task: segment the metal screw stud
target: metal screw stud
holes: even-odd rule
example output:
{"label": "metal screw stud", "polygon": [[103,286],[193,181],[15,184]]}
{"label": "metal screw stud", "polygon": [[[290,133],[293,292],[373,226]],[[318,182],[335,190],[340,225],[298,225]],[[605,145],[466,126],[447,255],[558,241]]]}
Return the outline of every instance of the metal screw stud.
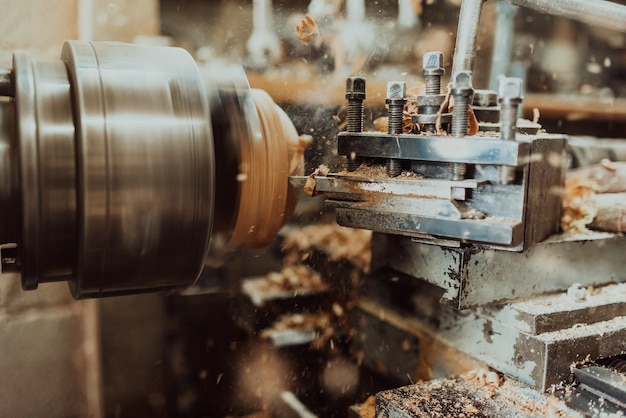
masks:
{"label": "metal screw stud", "polygon": [[[500,80],[499,90],[500,116],[500,136],[502,140],[515,140],[517,131],[517,123],[519,107],[522,102],[522,81],[520,78],[506,77]],[[509,184],[513,182],[515,178],[515,168],[508,166],[500,166],[498,172],[498,180],[500,184]]]}
{"label": "metal screw stud", "polygon": [[454,77],[452,92],[451,93],[454,99],[454,107],[452,121],[451,134],[456,137],[464,137],[467,135],[469,128],[469,113],[470,98],[473,92],[471,81],[472,75],[470,71],[459,71]]}
{"label": "metal screw stud", "polygon": [[425,94],[430,95],[437,95],[441,93],[441,79],[445,72],[443,64],[443,53],[438,51],[431,52],[428,52],[423,55],[423,72],[425,83]]}
{"label": "metal screw stud", "polygon": [[346,80],[346,94],[345,96],[348,101],[348,119],[347,132],[362,132],[363,128],[363,116],[364,112],[363,107],[363,102],[366,97],[366,79],[362,77],[351,77]]}
{"label": "metal screw stud", "polygon": [[[457,137],[465,137],[469,130],[469,107],[473,91],[472,84],[472,73],[469,71],[458,71],[453,78],[453,87],[451,93],[454,100],[454,108],[452,117],[451,132],[452,136]],[[464,180],[466,171],[466,165],[461,163],[453,163],[451,176],[453,180]]]}
{"label": "metal screw stud", "polygon": [[[387,94],[386,102],[388,106],[388,133],[392,135],[402,134],[403,130],[403,114],[404,106],[406,103],[406,83],[402,81],[392,81],[387,83]],[[391,177],[396,177],[401,173],[402,169],[399,159],[389,159],[386,164],[387,174]]]}
{"label": "metal screw stud", "polygon": [[519,78],[508,77],[500,79],[499,92],[500,114],[501,127],[500,131],[502,140],[515,140],[517,128],[517,122],[519,106],[522,102],[522,80]]}
{"label": "metal screw stud", "polygon": [[[363,131],[363,121],[364,111],[363,102],[366,98],[366,79],[362,77],[351,77],[346,80],[346,94],[345,96],[348,101],[347,112],[347,132],[355,133],[359,133]],[[354,171],[359,167],[360,163],[359,159],[355,156],[349,156],[347,160],[347,167],[348,171]]]}

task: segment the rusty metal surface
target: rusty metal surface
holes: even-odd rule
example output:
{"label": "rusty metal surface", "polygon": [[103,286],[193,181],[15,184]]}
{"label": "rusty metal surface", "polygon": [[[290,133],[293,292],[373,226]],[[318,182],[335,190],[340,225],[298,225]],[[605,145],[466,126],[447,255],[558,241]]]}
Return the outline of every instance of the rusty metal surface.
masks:
{"label": "rusty metal surface", "polygon": [[[494,308],[460,312],[449,311],[441,317],[441,324],[438,330],[442,338],[453,344],[458,344],[463,351],[483,361],[496,369],[514,377],[540,391],[544,391],[568,378],[571,365],[576,362],[613,356],[626,352],[626,305],[614,303],[606,294],[625,295],[626,284],[612,286],[601,294],[588,296],[586,309],[581,308],[573,317],[578,322],[566,321],[558,322],[569,310],[561,295],[544,296],[536,301],[536,306],[542,305],[542,309],[530,309],[527,302],[513,303],[498,310]],[[570,299],[569,309],[575,310],[580,302]],[[609,306],[613,316],[607,319],[604,310],[604,305]]]}
{"label": "rusty metal surface", "polygon": [[364,365],[374,371],[390,378],[397,384],[406,384],[416,380],[419,367],[419,359],[420,341],[418,336],[408,333],[374,314],[361,307],[356,313],[355,324],[357,335],[353,343],[353,349],[357,352],[357,357],[362,359]]}
{"label": "rusty metal surface", "polygon": [[[381,276],[367,278],[366,299],[361,300],[359,307],[390,327],[395,328],[394,332],[386,331],[388,335],[403,334],[407,337],[418,335],[421,356],[434,348],[422,346],[433,336],[442,342],[435,351],[442,352],[444,347],[452,347],[538,390],[543,391],[569,378],[571,365],[576,362],[605,358],[626,353],[626,283],[609,285],[603,288],[587,290],[585,295],[575,292],[552,294],[499,306],[490,306],[459,311],[437,302],[437,295],[433,287],[422,282],[411,285],[411,278],[404,276]],[[397,355],[388,348],[386,354],[368,360],[383,369],[389,369]],[[388,346],[394,341],[389,339]]]}
{"label": "rusty metal surface", "polygon": [[[479,373],[472,375],[451,379],[441,379],[398,388],[376,394],[376,418],[397,418],[470,417],[533,417],[540,416],[583,417],[578,413],[570,409],[562,402],[531,390],[511,380],[499,381],[484,381]],[[490,373],[484,370],[484,374]]]}
{"label": "rusty metal surface", "polygon": [[556,235],[534,246],[522,253],[517,253],[477,247],[448,248],[413,242],[410,238],[377,234],[373,235],[373,263],[378,266],[386,265],[411,276],[419,278],[444,289],[443,301],[458,309],[462,309],[567,289],[573,283],[594,286],[626,280],[626,274],[621,267],[623,256],[626,250],[626,240],[621,234],[591,233],[577,236]]}
{"label": "rusty metal surface", "polygon": [[577,380],[591,392],[596,391],[605,399],[614,404],[616,410],[626,411],[626,375],[618,373],[608,368],[600,366],[591,366],[587,367],[577,368],[573,371]]}

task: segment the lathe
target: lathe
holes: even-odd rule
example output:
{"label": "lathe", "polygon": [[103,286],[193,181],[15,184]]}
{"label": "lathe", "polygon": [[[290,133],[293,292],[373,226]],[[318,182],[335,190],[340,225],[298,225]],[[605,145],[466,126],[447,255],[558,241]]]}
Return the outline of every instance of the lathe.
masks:
{"label": "lathe", "polygon": [[[235,264],[236,253],[289,240],[291,216],[321,195],[324,209],[341,226],[372,231],[370,266],[343,265],[318,248],[304,261],[325,278],[306,276],[315,289],[299,294],[297,283],[278,296],[269,294],[263,281],[245,281],[238,291],[249,304],[240,312],[244,328],[280,347],[342,340],[353,363],[383,378],[372,407],[376,417],[456,416],[530,416],[558,411],[566,416],[623,414],[626,409],[626,277],[620,264],[626,245],[622,230],[563,231],[566,171],[574,166],[601,162],[599,158],[577,161],[592,152],[623,160],[623,142],[602,143],[545,131],[538,121],[521,120],[525,83],[494,57],[490,89],[477,89],[474,62],[484,0],[462,0],[451,72],[447,78],[444,52],[427,50],[418,64],[424,84],[417,92],[399,74],[380,92],[358,73],[345,76],[345,130],[336,134],[336,149],[312,135],[313,146],[326,149],[313,168],[304,151],[309,141],[265,91],[253,88],[240,66],[198,65],[185,49],[106,42],[67,41],[58,60],[40,60],[23,51],[14,52],[12,68],[0,71],[0,208],[0,253],[3,273],[19,273],[23,290],[35,290],[42,283],[67,281],[74,299],[96,298],[156,291],[201,292],[206,280]],[[620,32],[626,31],[626,6],[603,0],[510,0],[511,4]],[[248,41],[250,78],[279,59],[259,10],[272,4],[255,0],[255,31]],[[302,322],[284,322],[272,331],[272,321],[281,319],[271,306],[282,304],[299,313],[329,312],[351,329],[325,335],[317,327],[301,329]],[[485,365],[485,371],[459,377],[437,350],[451,350]],[[292,416],[312,416],[316,403],[285,391],[279,396]],[[317,305],[316,299],[334,287],[342,287],[356,270],[361,283],[342,295],[343,304]],[[383,128],[375,130],[367,103],[375,94]],[[351,416],[368,417],[366,404],[349,408]],[[501,2],[498,21],[510,19],[509,2]],[[512,33],[511,20],[499,28],[502,39]],[[348,2],[352,14],[359,15],[358,2]],[[528,409],[529,401],[539,402],[539,409]]]}

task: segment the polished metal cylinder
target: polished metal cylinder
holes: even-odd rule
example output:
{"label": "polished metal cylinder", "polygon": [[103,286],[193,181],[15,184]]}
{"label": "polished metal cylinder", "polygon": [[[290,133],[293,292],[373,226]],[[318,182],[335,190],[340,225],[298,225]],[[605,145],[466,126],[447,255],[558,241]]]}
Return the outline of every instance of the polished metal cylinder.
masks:
{"label": "polished metal cylinder", "polygon": [[72,260],[76,241],[76,186],[75,131],[67,70],[62,61],[33,61],[27,53],[15,52],[14,59],[16,125],[17,126],[22,219],[21,224],[21,262],[22,282],[25,289],[35,289],[39,282],[68,280],[73,274]]}
{"label": "polished metal cylinder", "polygon": [[473,71],[474,63],[476,52],[476,45],[480,18],[485,0],[463,0],[461,4],[458,23],[452,68],[452,75],[462,71]]}
{"label": "polished metal cylinder", "polygon": [[200,274],[208,247],[212,223],[214,199],[214,157],[208,105],[200,75],[191,56],[183,49],[148,47],[138,48],[111,43],[67,42],[61,56],[69,70],[77,128],[76,134],[78,215],[77,222],[79,231],[78,256],[75,279],[70,282],[73,294],[83,296],[99,296],[106,292],[124,292],[148,287],[154,289],[193,283]]}
{"label": "polished metal cylinder", "polygon": [[[0,164],[0,201],[5,215],[0,221],[0,245],[7,244],[17,256],[5,257],[21,272],[24,289],[33,289],[43,282],[67,280],[74,298],[96,297],[184,287],[193,284],[207,264],[221,262],[223,254],[242,245],[262,245],[272,239],[289,215],[290,148],[297,137],[294,126],[269,97],[262,100],[250,90],[242,72],[238,82],[231,71],[223,80],[202,74],[189,54],[183,49],[72,41],[65,43],[60,60],[34,61],[26,52],[16,52],[7,87],[0,94],[14,91],[14,101],[0,102]],[[259,197],[253,203],[250,194]]]}

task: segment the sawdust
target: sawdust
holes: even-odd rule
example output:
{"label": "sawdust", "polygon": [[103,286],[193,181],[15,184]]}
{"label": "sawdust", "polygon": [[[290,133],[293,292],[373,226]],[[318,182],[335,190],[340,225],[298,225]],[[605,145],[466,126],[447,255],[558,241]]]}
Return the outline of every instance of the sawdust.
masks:
{"label": "sawdust", "polygon": [[561,228],[566,233],[585,233],[589,232],[588,226],[593,220],[597,214],[597,208],[594,199],[595,194],[593,182],[583,178],[574,177],[566,180],[565,183],[562,204]]}
{"label": "sawdust", "polygon": [[598,164],[579,168],[568,172],[563,191],[561,228],[565,233],[589,233],[589,228],[593,228],[617,232],[621,232],[621,203],[622,197],[618,194],[626,191],[626,163],[603,160]]}
{"label": "sawdust", "polygon": [[[552,395],[545,396],[540,394],[529,397],[524,386],[509,379],[503,379],[496,372],[481,369],[470,372],[456,378],[439,379],[380,393],[379,397],[385,400],[396,409],[409,416],[420,417],[486,417],[497,416],[536,417],[540,416],[555,417],[567,417],[571,415],[565,403]],[[384,408],[383,402],[379,405],[380,409]]]}
{"label": "sawdust", "polygon": [[368,271],[371,260],[371,251],[370,246],[372,231],[343,227],[336,224],[326,224],[324,225],[313,225],[295,229],[288,232],[284,239],[283,248],[285,254],[285,264],[290,265],[299,263],[308,257],[309,251],[313,248],[319,249],[327,254],[330,261],[347,260],[363,270]]}
{"label": "sawdust", "polygon": [[501,381],[499,375],[495,372],[485,369],[481,369],[477,370],[472,370],[462,375],[461,377],[468,381],[470,381],[478,383],[480,387],[485,387],[490,389],[495,390],[500,387]]}
{"label": "sawdust", "polygon": [[486,416],[481,412],[483,404],[477,392],[470,392],[460,387],[456,379],[439,379],[434,381],[424,382],[419,384],[420,391],[414,391],[409,387],[400,388],[390,391],[377,394],[393,404],[402,405],[403,412],[408,416],[440,418],[447,417],[464,417],[469,418]]}
{"label": "sawdust", "polygon": [[308,177],[303,188],[304,193],[311,197],[313,196],[315,191],[316,185],[315,177],[319,175],[324,176],[328,174],[330,170],[326,165],[322,164],[308,176]]}
{"label": "sawdust", "polygon": [[[389,178],[385,166],[379,164],[375,164],[371,165],[362,164],[357,170],[353,171],[342,170],[339,175],[347,177],[358,177],[371,179],[373,180],[379,178]],[[410,170],[404,170],[397,176],[393,178],[396,179],[408,178],[412,179],[419,179],[423,178],[423,175],[414,172]]]}
{"label": "sawdust", "polygon": [[327,286],[322,279],[319,273],[307,266],[299,264],[300,265],[287,265],[279,272],[272,272],[266,275],[263,285],[257,290],[266,291],[294,292],[299,290],[316,291],[322,291],[327,289]]}
{"label": "sawdust", "polygon": [[363,403],[353,406],[353,410],[358,414],[360,418],[375,418],[375,396],[369,396]]}

